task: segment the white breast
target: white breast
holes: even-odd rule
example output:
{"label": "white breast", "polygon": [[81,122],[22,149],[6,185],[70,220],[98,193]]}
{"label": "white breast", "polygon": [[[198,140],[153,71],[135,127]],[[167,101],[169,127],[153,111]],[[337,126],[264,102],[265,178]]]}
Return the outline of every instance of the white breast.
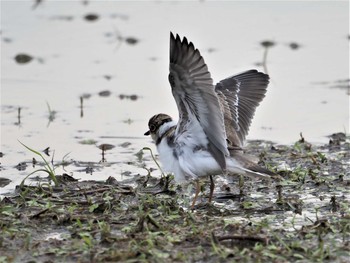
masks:
{"label": "white breast", "polygon": [[[208,151],[204,150],[193,150],[196,145],[193,141],[189,141],[189,142],[185,144],[181,144],[181,148],[176,154],[175,148],[171,147],[168,143],[166,138],[163,138],[161,142],[158,144],[158,148],[159,156],[162,166],[165,172],[169,172],[173,173],[177,182],[196,179],[199,177],[218,174],[222,172],[220,167],[216,161]],[[175,145],[176,148],[180,145]]]}
{"label": "white breast", "polygon": [[159,155],[159,158],[161,162],[163,170],[168,173],[173,173],[177,182],[185,181],[186,177],[182,170],[180,166],[179,160],[175,157],[174,153],[174,149],[169,146],[166,138],[163,138],[161,142],[159,143],[157,147]]}
{"label": "white breast", "polygon": [[[173,173],[176,181],[180,182],[183,181],[196,179],[199,177],[222,174],[223,171],[217,162],[206,148],[208,144],[208,140],[204,132],[199,123],[194,122],[185,127],[183,132],[177,135],[173,143],[170,146],[166,137],[165,136],[157,146],[159,156],[164,172]],[[227,170],[233,172],[242,172],[238,163],[230,157],[227,157]],[[161,129],[162,134],[167,129]],[[174,126],[173,122],[170,126]],[[169,128],[169,126],[163,128]]]}

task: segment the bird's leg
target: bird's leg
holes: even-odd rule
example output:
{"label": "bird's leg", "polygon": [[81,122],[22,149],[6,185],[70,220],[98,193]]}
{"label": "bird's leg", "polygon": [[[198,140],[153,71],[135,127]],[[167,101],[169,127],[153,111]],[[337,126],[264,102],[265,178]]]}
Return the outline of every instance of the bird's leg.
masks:
{"label": "bird's leg", "polygon": [[239,185],[240,195],[243,195],[244,179],[244,176],[242,175],[240,175],[239,180]]}
{"label": "bird's leg", "polygon": [[192,211],[194,208],[194,206],[196,202],[198,195],[200,191],[200,184],[199,180],[196,180],[196,191],[191,207]]}
{"label": "bird's leg", "polygon": [[211,182],[210,187],[210,191],[208,203],[211,203],[212,199],[215,186],[214,179],[213,181],[213,177],[212,175],[208,176],[210,177],[210,184]]}

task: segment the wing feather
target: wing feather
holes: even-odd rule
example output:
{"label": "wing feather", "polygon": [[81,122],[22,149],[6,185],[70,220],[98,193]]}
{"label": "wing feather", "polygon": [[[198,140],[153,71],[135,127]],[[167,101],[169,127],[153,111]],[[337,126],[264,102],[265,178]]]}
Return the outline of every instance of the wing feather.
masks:
{"label": "wing feather", "polygon": [[[228,106],[225,110],[224,114],[225,118],[225,127],[228,139],[235,146],[242,147],[246,136],[248,133],[251,122],[257,107],[265,96],[266,91],[269,80],[269,75],[254,70],[250,70],[225,79],[216,84],[215,89],[216,92],[222,94],[220,100],[226,102]],[[234,132],[231,127],[234,127]]]}
{"label": "wing feather", "polygon": [[[212,79],[203,58],[198,50],[184,37],[182,41],[177,34],[176,39],[172,33],[170,35],[170,66],[169,81],[172,88],[172,92],[178,107],[179,113],[179,120],[176,132],[177,136],[181,136],[182,133],[189,132],[193,121],[197,122],[201,127],[207,137],[209,142],[208,149],[224,171],[226,168],[225,156],[230,155],[227,148],[225,128],[223,116],[220,107],[218,96],[215,92]],[[196,137],[196,134],[191,135]]]}

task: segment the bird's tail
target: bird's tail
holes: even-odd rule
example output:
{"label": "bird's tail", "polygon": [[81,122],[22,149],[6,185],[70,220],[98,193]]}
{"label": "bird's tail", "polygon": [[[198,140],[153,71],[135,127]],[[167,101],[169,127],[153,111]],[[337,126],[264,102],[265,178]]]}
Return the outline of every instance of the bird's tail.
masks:
{"label": "bird's tail", "polygon": [[278,180],[282,179],[279,175],[265,168],[260,166],[253,161],[247,156],[240,152],[236,152],[233,157],[234,160],[238,163],[240,167],[238,168],[242,171],[239,173],[250,177],[265,179],[270,180],[274,179],[278,179]]}

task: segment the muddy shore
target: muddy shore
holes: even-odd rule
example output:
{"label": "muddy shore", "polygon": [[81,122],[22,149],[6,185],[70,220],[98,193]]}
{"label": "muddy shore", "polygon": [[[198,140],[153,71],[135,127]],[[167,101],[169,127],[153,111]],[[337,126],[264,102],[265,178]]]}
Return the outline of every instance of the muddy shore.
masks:
{"label": "muddy shore", "polygon": [[[177,185],[170,176],[160,178],[152,176],[157,165],[146,167],[150,172],[148,176],[135,176],[127,182],[118,182],[112,177],[103,182],[93,181],[78,181],[67,175],[57,176],[59,183],[56,187],[48,179],[33,184],[29,179],[13,193],[0,201],[0,262],[198,262],[222,262],[226,261],[261,262],[313,262],[317,261],[346,262],[350,255],[350,226],[349,191],[350,185],[349,138],[341,133],[332,135],[328,145],[312,145],[302,138],[293,145],[287,146],[264,141],[250,141],[246,152],[259,157],[261,164],[278,173],[283,179],[269,182],[256,179],[235,177],[231,178],[216,177],[215,201],[207,205],[209,183],[203,180],[202,192],[194,210],[189,209],[194,191],[194,185]],[[149,153],[143,152],[140,158],[149,158]]]}

